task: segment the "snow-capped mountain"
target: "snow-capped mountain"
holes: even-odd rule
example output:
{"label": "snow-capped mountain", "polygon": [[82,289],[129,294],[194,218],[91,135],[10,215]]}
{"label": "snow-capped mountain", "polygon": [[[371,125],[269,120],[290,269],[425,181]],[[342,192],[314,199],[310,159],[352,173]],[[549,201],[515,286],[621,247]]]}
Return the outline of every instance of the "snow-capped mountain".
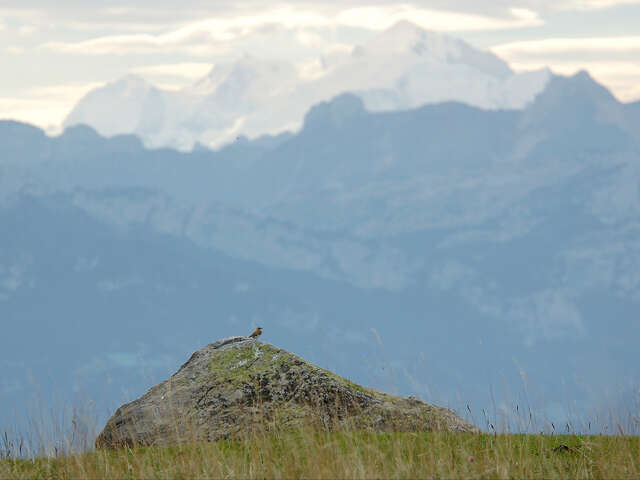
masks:
{"label": "snow-capped mountain", "polygon": [[399,23],[360,46],[356,46],[350,54],[329,67],[329,72],[314,83],[325,86],[326,90],[331,92],[330,98],[341,92],[353,92],[362,98],[369,111],[397,110],[415,108],[425,104],[452,100],[483,108],[492,109],[522,108],[534,98],[537,93],[543,89],[551,73],[545,70],[523,74],[515,74],[504,61],[493,54],[475,49],[462,40],[437,33],[426,31],[406,21]]}
{"label": "snow-capped mountain", "polygon": [[133,75],[128,75],[115,82],[109,83],[103,87],[91,91],[74,108],[65,121],[65,125],[70,125],[82,123],[88,123],[103,134],[111,136],[140,130],[141,119],[147,114],[145,110],[155,104],[162,103],[163,93],[141,78]]}
{"label": "snow-capped mountain", "polygon": [[180,91],[164,91],[137,77],[129,76],[93,91],[80,100],[64,122],[65,127],[82,123],[88,124],[104,135],[131,133],[139,135],[147,146],[172,146],[186,151],[198,143],[214,148],[243,135],[252,138],[299,128],[307,111],[311,106],[345,92],[352,92],[359,96],[369,111],[392,111],[413,108],[426,104],[452,100],[487,109],[523,109],[544,87],[552,74],[546,70],[518,74],[513,72],[505,62],[491,53],[475,49],[463,41],[446,35],[426,31],[408,22],[400,22],[361,45],[354,46],[350,52],[333,53],[306,64],[304,69],[286,61],[268,61],[246,55],[234,62],[215,65],[206,76]]}

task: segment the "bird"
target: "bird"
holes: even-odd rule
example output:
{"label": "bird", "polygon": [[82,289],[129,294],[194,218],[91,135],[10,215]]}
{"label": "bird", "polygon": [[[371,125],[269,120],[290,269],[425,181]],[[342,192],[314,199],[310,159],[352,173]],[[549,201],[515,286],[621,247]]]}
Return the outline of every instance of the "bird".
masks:
{"label": "bird", "polygon": [[250,338],[257,339],[262,333],[262,327],[257,327],[254,331],[250,336]]}

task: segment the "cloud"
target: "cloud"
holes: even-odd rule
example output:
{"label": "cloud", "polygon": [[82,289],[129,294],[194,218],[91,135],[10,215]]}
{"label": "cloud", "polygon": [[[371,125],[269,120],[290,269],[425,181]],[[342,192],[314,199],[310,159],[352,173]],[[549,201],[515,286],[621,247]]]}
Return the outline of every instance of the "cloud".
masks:
{"label": "cloud", "polygon": [[102,373],[115,369],[132,369],[165,368],[176,364],[176,360],[168,354],[151,355],[149,347],[145,344],[138,345],[138,351],[126,352],[121,351],[117,352],[110,352],[93,357],[81,367],[76,370],[76,373],[83,375],[89,374]]}
{"label": "cloud", "polygon": [[525,344],[530,346],[541,340],[577,339],[583,337],[586,332],[581,314],[568,293],[554,290],[546,290],[512,302],[506,313],[506,317],[512,321],[519,328],[525,332]]}
{"label": "cloud", "polygon": [[24,36],[28,36],[33,34],[34,33],[38,30],[38,27],[34,25],[30,24],[26,24],[19,27],[18,31],[20,35]]}
{"label": "cloud", "polygon": [[640,0],[576,0],[568,2],[558,2],[566,9],[597,9],[608,8],[613,7],[619,5],[627,5],[640,4]]}
{"label": "cloud", "polygon": [[428,281],[429,288],[443,291],[447,291],[457,287],[474,279],[475,275],[474,270],[467,266],[456,261],[449,261],[444,264],[437,267],[432,270]]}
{"label": "cloud", "polygon": [[35,7],[36,2],[30,2],[30,8],[20,7],[0,7],[0,18],[6,19],[20,23],[28,22],[39,27],[44,26],[67,30],[92,31],[105,28],[122,31],[156,31],[160,27],[165,27],[203,16],[202,12],[192,9],[158,8],[149,6],[145,8],[101,8],[94,2],[82,2],[75,5],[68,1],[62,2],[55,2],[47,1]]}
{"label": "cloud", "polygon": [[[530,9],[540,12],[576,10],[595,10],[609,8],[621,5],[627,5],[640,4],[640,0],[523,0],[516,3],[518,7]],[[467,0],[460,0],[455,3],[457,10],[464,11],[505,11],[514,6],[513,0],[497,0],[489,1]],[[446,5],[451,3],[450,0],[436,0],[436,2],[430,2],[431,6],[441,4]]]}
{"label": "cloud", "polygon": [[25,52],[25,48],[20,46],[14,45],[10,45],[5,47],[5,52],[14,55],[19,55]]}
{"label": "cloud", "polygon": [[563,75],[572,75],[582,70],[587,70],[594,79],[605,86],[621,101],[627,102],[640,100],[640,65],[634,62],[614,61],[564,61],[552,58],[547,62],[511,62],[510,66],[517,71],[535,70],[549,66],[555,73]]}
{"label": "cloud", "polygon": [[[24,35],[10,38],[4,52],[19,54],[24,58],[31,54],[43,57],[49,52],[83,56],[118,55],[153,55],[155,65],[127,64],[117,75],[130,71],[148,78],[154,84],[171,89],[180,88],[207,73],[211,62],[228,61],[246,52],[261,57],[286,58],[298,67],[302,79],[314,79],[326,73],[318,57],[333,49],[348,53],[354,44],[365,41],[372,31],[382,30],[401,20],[409,20],[427,29],[443,31],[468,32],[526,28],[543,24],[544,12],[556,9],[594,9],[626,4],[640,4],[640,0],[522,0],[515,9],[512,0],[481,1],[477,0],[442,0],[403,2],[351,0],[321,3],[309,0],[271,5],[250,0],[228,3],[204,3],[198,0],[184,0],[178,13],[168,1],[130,3],[118,0],[93,4],[90,8],[81,0],[70,0],[58,8],[43,0],[31,0],[22,4],[32,8],[0,8],[0,17],[11,25],[24,25]],[[637,98],[640,87],[634,68],[639,53],[637,36],[612,38],[559,38],[506,43],[494,46],[492,50],[519,69],[530,69],[548,65],[559,73],[568,73],[585,67],[623,99]],[[57,122],[72,106],[70,93],[63,98],[28,97],[0,98],[0,114],[43,125]],[[500,38],[523,38],[515,34],[499,33]],[[28,39],[25,35],[33,28],[38,28]],[[37,51],[33,50],[34,41],[40,45]],[[581,61],[583,66],[571,70]],[[23,69],[25,78],[29,69]],[[16,110],[7,110],[11,104]]]}
{"label": "cloud", "polygon": [[76,83],[30,88],[23,90],[19,95],[11,97],[0,97],[0,119],[9,119],[27,122],[47,129],[49,133],[57,133],[61,119],[65,117],[79,99],[91,90],[101,85],[101,82]]}
{"label": "cloud", "polygon": [[370,6],[347,9],[341,12],[336,17],[337,23],[346,26],[359,27],[374,30],[383,30],[402,20],[410,21],[426,29],[441,31],[458,31],[493,30],[528,27],[542,24],[542,21],[534,11],[521,8],[510,8],[508,17],[497,17],[452,11],[416,7],[410,4],[398,5]]}
{"label": "cloud", "polygon": [[141,279],[131,277],[133,278],[122,278],[113,280],[109,279],[98,282],[97,287],[99,291],[103,292],[108,293],[116,291],[139,285],[143,283]]}
{"label": "cloud", "polygon": [[[26,98],[0,97],[0,119],[13,120],[29,123],[45,128],[50,128],[59,124],[61,120],[69,112],[71,105],[54,100],[46,103],[36,99]],[[55,133],[56,129],[52,129],[52,133]]]}
{"label": "cloud", "polygon": [[322,36],[317,33],[308,31],[301,30],[296,33],[296,40],[301,44],[309,47],[322,48],[326,47],[327,42]]}
{"label": "cloud", "polygon": [[102,85],[102,82],[91,82],[87,83],[74,83],[48,86],[44,87],[33,87],[25,90],[25,94],[32,98],[36,98],[41,99],[51,97],[64,98],[68,99],[82,97],[90,90],[98,86]]}
{"label": "cloud", "polygon": [[14,8],[0,7],[0,18],[9,19],[32,19],[39,18],[43,17],[43,13],[38,11],[37,9],[29,8]]}
{"label": "cloud", "polygon": [[640,51],[640,36],[623,36],[619,37],[566,38],[550,38],[526,41],[512,42],[495,46],[490,49],[504,58],[546,56],[558,53],[563,55],[581,53],[613,54],[618,53],[630,53],[636,56]]}
{"label": "cloud", "polygon": [[521,8],[530,9],[539,12],[545,12],[563,10],[594,10],[614,7],[620,5],[627,5],[640,4],[640,0],[522,0],[516,3],[512,0],[458,0],[454,2],[450,0],[432,0],[428,2],[429,7],[434,8],[454,9],[460,12],[506,12],[515,5]]}
{"label": "cloud", "polygon": [[195,80],[201,78],[211,70],[212,66],[210,63],[198,62],[183,62],[177,63],[150,65],[141,66],[131,69],[131,73],[147,77],[178,77],[189,80]]}
{"label": "cloud", "polygon": [[67,53],[95,55],[96,54],[120,54],[162,52],[173,51],[196,56],[207,56],[225,52],[231,48],[231,42],[236,41],[270,25],[278,25],[288,28],[296,28],[300,26],[328,26],[328,19],[313,12],[287,7],[280,7],[252,15],[225,17],[218,17],[197,21],[162,34],[137,34],[111,35],[78,42],[47,42],[41,46],[45,49]]}
{"label": "cloud", "polygon": [[510,64],[513,69],[518,71],[539,69],[548,66],[557,74],[570,75],[580,70],[587,70],[596,80],[605,85],[622,101],[633,101],[640,98],[640,65],[637,60],[640,56],[640,36],[623,36],[617,37],[569,38],[554,38],[506,43],[492,47],[491,50]]}
{"label": "cloud", "polygon": [[87,55],[111,55],[144,54],[159,52],[180,52],[196,56],[200,55],[204,56],[217,53],[221,53],[229,49],[214,45],[223,40],[218,34],[207,31],[194,32],[190,35],[180,35],[181,32],[156,36],[149,34],[116,35],[101,37],[79,42],[48,42],[42,45],[43,49],[64,53]]}
{"label": "cloud", "polygon": [[[249,12],[258,12],[268,2],[259,2],[255,0],[238,0],[234,2],[204,2],[200,0],[182,0],[180,9],[175,9],[175,3],[168,0],[146,1],[136,1],[134,6],[131,1],[117,0],[88,2],[77,0],[67,0],[63,2],[53,2],[49,0],[32,0],[23,2],[21,7],[0,7],[0,17],[37,16],[44,19],[92,21],[98,24],[116,21],[122,23],[133,21],[149,24],[165,24],[197,18],[228,16],[247,16]],[[588,10],[608,8],[620,5],[629,5],[640,4],[640,0],[521,0],[517,2],[510,0],[430,0],[415,0],[405,3],[421,9],[445,10],[461,13],[473,12],[491,15],[497,12],[507,13],[513,6],[538,11],[587,9]],[[320,2],[313,0],[298,0],[294,2],[279,1],[276,8],[289,8],[295,5],[299,10],[334,11],[340,9],[360,8],[373,5],[385,8],[395,6],[397,2],[381,0],[374,1],[368,0],[327,0]],[[23,6],[29,4],[29,9]]]}
{"label": "cloud", "polygon": [[540,25],[542,21],[534,11],[521,8],[511,8],[506,16],[494,17],[490,16],[424,8],[409,4],[358,7],[342,9],[313,9],[286,5],[251,13],[246,12],[232,16],[219,16],[196,21],[161,34],[144,33],[109,35],[76,42],[47,42],[42,45],[44,49],[66,53],[89,55],[102,54],[166,53],[167,51],[180,52],[195,56],[208,56],[223,53],[231,49],[234,42],[269,29],[278,28],[297,32],[296,39],[299,45],[317,47],[324,43],[322,36],[304,29],[334,29],[338,27],[354,27],[373,30],[384,30],[399,21],[409,20],[424,28],[442,31],[490,30]]}

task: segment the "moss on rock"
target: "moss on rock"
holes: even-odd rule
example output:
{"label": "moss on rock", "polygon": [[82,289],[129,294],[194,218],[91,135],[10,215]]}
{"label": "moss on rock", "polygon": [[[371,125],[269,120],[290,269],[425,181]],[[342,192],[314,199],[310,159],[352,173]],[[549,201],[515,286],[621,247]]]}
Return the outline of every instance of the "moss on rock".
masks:
{"label": "moss on rock", "polygon": [[476,431],[474,427],[446,409],[427,404],[413,397],[401,398],[358,385],[351,381],[305,361],[296,355],[271,345],[243,337],[232,337],[211,344],[196,352],[171,378],[152,388],[140,398],[119,408],[108,422],[96,441],[97,447],[111,447],[127,444],[168,444],[199,440],[213,440],[259,429],[287,429],[303,423],[325,428],[354,428],[380,431],[419,430]]}

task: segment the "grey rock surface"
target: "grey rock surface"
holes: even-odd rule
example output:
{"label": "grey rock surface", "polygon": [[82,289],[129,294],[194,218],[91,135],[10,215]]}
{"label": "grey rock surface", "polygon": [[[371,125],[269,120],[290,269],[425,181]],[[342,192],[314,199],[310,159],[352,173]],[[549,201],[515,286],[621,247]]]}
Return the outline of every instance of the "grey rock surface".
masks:
{"label": "grey rock surface", "polygon": [[293,354],[269,344],[243,337],[230,337],[213,343],[199,350],[169,379],[153,387],[139,399],[119,407],[95,441],[98,448],[113,448],[126,445],[165,445],[192,441],[215,440],[257,430],[274,430],[292,428],[301,425],[312,425],[321,428],[354,428],[381,431],[430,431],[439,430],[463,432],[478,431],[475,427],[458,417],[453,411],[426,403],[414,397],[403,398],[360,386],[331,372],[316,366]]}

